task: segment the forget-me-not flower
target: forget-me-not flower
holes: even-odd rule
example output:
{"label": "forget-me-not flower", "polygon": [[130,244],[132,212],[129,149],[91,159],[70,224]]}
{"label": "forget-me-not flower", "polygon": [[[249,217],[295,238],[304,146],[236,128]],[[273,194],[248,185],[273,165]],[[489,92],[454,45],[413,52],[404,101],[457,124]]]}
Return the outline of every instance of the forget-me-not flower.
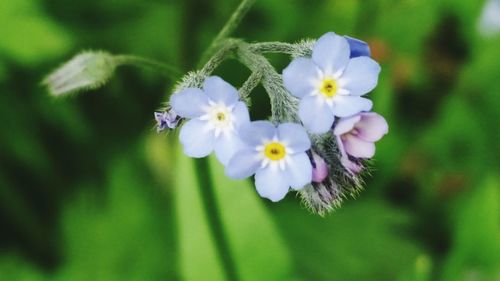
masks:
{"label": "forget-me-not flower", "polygon": [[173,110],[181,117],[191,119],[182,126],[180,133],[180,140],[183,146],[185,152],[188,156],[198,158],[204,157],[214,151],[219,161],[225,166],[233,154],[243,145],[238,135],[238,128],[242,125],[250,122],[249,113],[246,104],[239,100],[238,91],[232,86],[217,76],[211,76],[206,79],[202,89],[194,88],[187,88],[173,95],[170,100],[170,104]]}
{"label": "forget-me-not flower", "polygon": [[360,96],[372,91],[377,84],[380,67],[377,62],[367,56],[359,56],[351,58],[351,52],[348,39],[330,32],[322,36],[314,45],[311,58],[295,58],[283,72],[284,85],[291,94],[301,99],[299,107],[299,117],[306,128],[313,133],[325,133],[331,129],[335,116],[346,117],[369,109],[372,105],[371,101]]}
{"label": "forget-me-not flower", "polygon": [[349,160],[348,154],[349,155],[356,158],[372,158],[375,153],[375,142],[381,139],[384,135],[388,133],[388,125],[385,119],[379,114],[372,112],[363,112],[347,118],[341,118],[335,127],[333,132],[336,137],[341,155],[341,161],[344,166],[351,171],[357,173],[360,171],[361,167],[357,164]]}
{"label": "forget-me-not flower", "polygon": [[284,198],[290,188],[297,190],[301,189],[312,180],[312,166],[306,151],[310,149],[311,143],[308,136],[303,127],[297,124],[289,123],[280,124],[277,128],[271,122],[265,121],[257,121],[244,125],[240,129],[241,138],[247,146],[236,153],[231,159],[226,167],[226,172],[229,177],[237,179],[242,179],[255,174],[255,183],[257,191],[261,196],[275,202]]}

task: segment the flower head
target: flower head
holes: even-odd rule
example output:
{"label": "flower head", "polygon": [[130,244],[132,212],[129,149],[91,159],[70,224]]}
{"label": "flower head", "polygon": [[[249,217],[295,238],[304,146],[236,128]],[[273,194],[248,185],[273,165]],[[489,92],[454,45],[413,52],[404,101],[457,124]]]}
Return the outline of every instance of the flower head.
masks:
{"label": "flower head", "polygon": [[[356,57],[351,58],[351,51],[348,39],[331,32],[322,36],[314,45],[311,58],[302,57],[293,60],[283,72],[283,82],[288,91],[293,95],[301,99],[299,107],[299,117],[306,128],[313,133],[325,133],[331,129],[336,116],[345,117],[370,109],[372,105],[371,101],[360,96],[369,92],[376,86],[380,67],[376,62],[366,55],[366,51],[360,45],[360,50],[356,51]],[[350,44],[356,47],[358,42],[353,42]]]}
{"label": "flower head", "polygon": [[350,117],[340,119],[333,132],[337,139],[340,151],[342,155],[341,161],[344,166],[351,171],[357,173],[360,171],[360,166],[354,162],[349,160],[349,156],[356,158],[372,158],[375,153],[375,142],[381,139],[384,135],[388,133],[388,124],[382,116],[373,112],[364,112]]}
{"label": "flower head", "polygon": [[214,151],[219,161],[225,165],[233,155],[235,151],[239,149],[242,143],[238,135],[238,128],[244,124],[249,122],[249,114],[246,104],[240,101],[237,90],[232,86],[217,76],[207,77],[204,83],[203,89],[195,88],[186,88],[171,96],[170,103],[173,110],[181,117],[191,119],[182,126],[180,133],[180,140],[184,147],[184,151],[188,156],[198,158],[204,157]]}
{"label": "flower head", "polygon": [[255,182],[256,188],[260,196],[267,198],[275,202],[284,198],[290,188],[299,190],[312,181],[312,166],[306,151],[310,148],[311,144],[308,136],[303,127],[297,124],[289,123],[280,124],[277,128],[271,122],[265,121],[257,121],[244,125],[240,129],[240,134],[246,146],[233,156],[226,167],[226,172],[229,177],[237,179],[242,179],[255,174]]}

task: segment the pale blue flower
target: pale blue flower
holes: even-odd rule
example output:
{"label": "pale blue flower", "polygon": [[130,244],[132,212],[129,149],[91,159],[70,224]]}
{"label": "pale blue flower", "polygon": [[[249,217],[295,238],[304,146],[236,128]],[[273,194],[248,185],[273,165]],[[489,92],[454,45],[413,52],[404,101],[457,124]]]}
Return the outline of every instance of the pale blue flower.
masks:
{"label": "pale blue flower", "polygon": [[240,130],[241,139],[245,142],[245,147],[233,156],[226,167],[226,173],[229,177],[237,179],[242,179],[255,174],[255,183],[257,191],[261,196],[275,202],[284,198],[290,187],[295,190],[299,190],[312,181],[312,166],[306,151],[310,149],[311,143],[308,136],[303,127],[297,124],[289,123],[280,124],[277,128],[271,122],[265,121],[255,121],[242,126]]}
{"label": "pale blue flower", "polygon": [[242,125],[250,122],[249,113],[246,104],[239,100],[238,91],[232,86],[217,76],[207,77],[204,83],[203,89],[195,88],[187,88],[173,95],[170,100],[170,104],[172,108],[179,116],[189,119],[182,127],[180,133],[180,140],[183,146],[185,154],[191,157],[200,158],[208,155],[214,150],[219,161],[225,165],[233,155],[243,144],[240,139],[238,133],[238,128]]}
{"label": "pale blue flower", "polygon": [[313,47],[312,58],[301,57],[293,60],[283,72],[284,85],[291,94],[301,99],[298,114],[305,127],[312,133],[325,133],[331,129],[336,116],[341,117],[346,117],[371,108],[373,102],[360,96],[372,91],[377,84],[380,67],[377,62],[365,55],[350,58],[351,52],[348,39],[331,32],[322,36]]}

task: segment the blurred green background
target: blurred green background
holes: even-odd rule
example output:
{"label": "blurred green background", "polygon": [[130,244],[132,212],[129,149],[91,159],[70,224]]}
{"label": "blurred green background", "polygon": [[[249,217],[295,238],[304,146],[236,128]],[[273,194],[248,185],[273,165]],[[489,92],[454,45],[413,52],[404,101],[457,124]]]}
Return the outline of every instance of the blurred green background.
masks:
{"label": "blurred green background", "polygon": [[[181,154],[175,134],[155,134],[153,112],[164,102],[174,82],[151,72],[130,68],[120,68],[115,78],[103,88],[88,94],[55,100],[39,85],[44,76],[81,49],[99,49],[143,56],[167,62],[184,71],[193,69],[202,53],[238,4],[238,0],[197,1],[193,0],[98,0],[76,1],[0,0],[0,280],[13,280],[225,280],[224,269],[204,211],[192,160]],[[378,144],[374,172],[358,199],[345,201],[342,208],[324,218],[309,213],[293,194],[275,205],[259,197],[249,181],[227,180],[220,165],[210,158],[216,193],[230,250],[240,280],[392,280],[411,281],[500,280],[500,172],[500,80],[500,36],[481,36],[477,27],[485,1],[473,0],[376,0],[258,0],[234,35],[250,41],[296,41],[305,37],[317,38],[329,30],[366,40],[383,68],[378,88],[370,95],[375,105],[374,110],[386,116],[391,132]],[[226,61],[216,72],[234,85],[241,85],[250,72],[236,61]],[[264,91],[259,87],[254,94],[253,118],[262,118],[269,114]],[[279,72],[290,62],[285,55],[271,55],[271,60]]]}

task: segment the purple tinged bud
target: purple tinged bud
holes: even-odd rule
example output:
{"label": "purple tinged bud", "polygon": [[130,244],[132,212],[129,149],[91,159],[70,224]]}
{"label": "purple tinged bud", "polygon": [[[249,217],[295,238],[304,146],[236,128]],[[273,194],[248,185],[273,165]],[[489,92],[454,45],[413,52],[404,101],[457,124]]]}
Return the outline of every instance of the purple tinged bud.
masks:
{"label": "purple tinged bud", "polygon": [[365,42],[358,39],[347,36],[344,36],[347,40],[349,44],[351,52],[350,54],[350,58],[352,58],[364,56],[370,57],[371,55],[370,49],[368,44]]}
{"label": "purple tinged bud", "polygon": [[166,110],[168,111],[160,112],[156,112],[154,113],[155,119],[157,123],[157,132],[160,132],[168,128],[170,129],[174,129],[177,127],[179,120],[180,122],[180,117],[172,110]]}
{"label": "purple tinged bud", "polygon": [[333,131],[337,139],[340,151],[342,155],[341,161],[345,168],[354,173],[359,173],[361,169],[360,165],[350,160],[349,156],[356,158],[372,158],[375,153],[375,142],[381,139],[384,135],[388,133],[388,125],[384,118],[379,114],[372,112],[363,112],[350,117],[340,119]]}
{"label": "purple tinged bud", "polygon": [[321,183],[322,182],[327,178],[328,174],[328,168],[327,164],[322,157],[321,157],[317,154],[313,152],[312,154],[313,158],[313,170],[312,181],[317,183]]}

